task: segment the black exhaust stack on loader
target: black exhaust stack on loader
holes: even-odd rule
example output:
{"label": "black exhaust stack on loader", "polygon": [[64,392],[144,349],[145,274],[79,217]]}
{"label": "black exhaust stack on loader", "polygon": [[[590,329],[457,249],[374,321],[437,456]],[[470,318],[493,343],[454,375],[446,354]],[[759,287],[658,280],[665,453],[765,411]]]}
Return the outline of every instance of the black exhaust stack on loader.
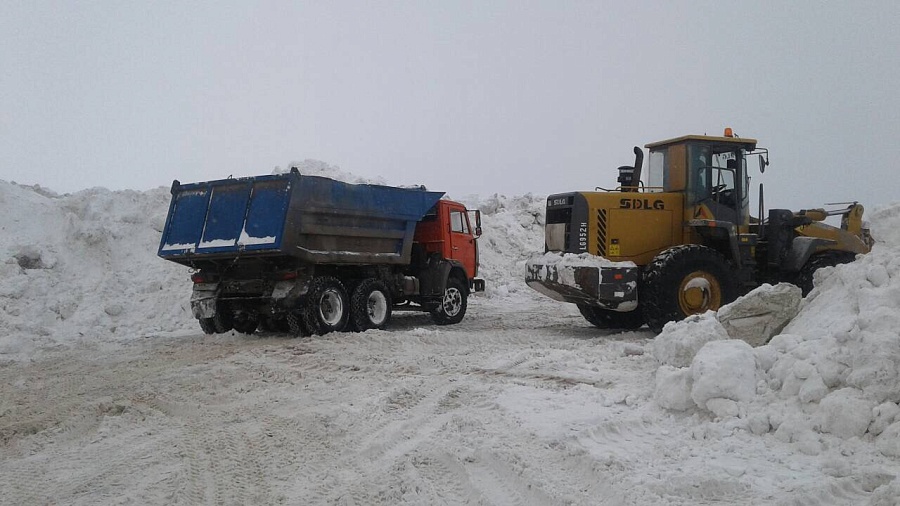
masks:
{"label": "black exhaust stack on loader", "polygon": [[618,168],[619,176],[617,180],[621,187],[621,191],[628,192],[635,192],[639,191],[639,187],[642,169],[643,155],[642,150],[636,146],[634,147],[635,159],[634,166],[621,166]]}

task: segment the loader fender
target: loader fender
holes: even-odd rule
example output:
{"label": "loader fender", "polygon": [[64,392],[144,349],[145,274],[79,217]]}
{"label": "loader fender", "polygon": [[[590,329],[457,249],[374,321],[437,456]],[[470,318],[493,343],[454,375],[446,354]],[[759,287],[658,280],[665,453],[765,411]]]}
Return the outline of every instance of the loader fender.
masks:
{"label": "loader fender", "polygon": [[194,317],[198,319],[215,317],[216,311],[216,302],[218,297],[219,283],[195,283],[193,287],[192,295],[190,301],[192,313]]}
{"label": "loader fender", "polygon": [[783,260],[781,268],[787,272],[798,272],[814,253],[825,247],[835,245],[836,241],[816,237],[798,236],[793,239],[790,247]]}

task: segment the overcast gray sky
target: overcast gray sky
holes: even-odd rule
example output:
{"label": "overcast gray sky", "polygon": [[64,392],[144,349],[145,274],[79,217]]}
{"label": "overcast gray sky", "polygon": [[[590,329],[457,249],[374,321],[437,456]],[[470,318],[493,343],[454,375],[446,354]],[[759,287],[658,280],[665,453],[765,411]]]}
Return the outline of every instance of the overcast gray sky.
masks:
{"label": "overcast gray sky", "polygon": [[632,146],[689,133],[719,134],[727,126],[771,149],[771,167],[752,183],[765,182],[767,207],[806,207],[855,199],[871,207],[899,201],[900,69],[900,1],[623,2],[619,1],[315,1],[305,2],[0,1],[0,179],[71,192],[90,187],[144,189],[184,182],[269,173],[296,160],[316,158],[363,177],[381,177],[396,184],[421,184],[453,195],[547,193],[615,186],[616,167],[633,161]]}

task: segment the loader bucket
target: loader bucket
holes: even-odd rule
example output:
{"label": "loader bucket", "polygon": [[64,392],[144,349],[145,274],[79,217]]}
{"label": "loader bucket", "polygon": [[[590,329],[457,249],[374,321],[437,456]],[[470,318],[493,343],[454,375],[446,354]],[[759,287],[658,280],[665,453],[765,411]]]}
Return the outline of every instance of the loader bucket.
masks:
{"label": "loader bucket", "polygon": [[637,287],[640,270],[633,262],[612,262],[600,257],[587,254],[576,255],[550,252],[540,256],[533,257],[526,262],[526,284],[535,290],[558,301],[594,306],[616,311],[633,311],[637,306]]}

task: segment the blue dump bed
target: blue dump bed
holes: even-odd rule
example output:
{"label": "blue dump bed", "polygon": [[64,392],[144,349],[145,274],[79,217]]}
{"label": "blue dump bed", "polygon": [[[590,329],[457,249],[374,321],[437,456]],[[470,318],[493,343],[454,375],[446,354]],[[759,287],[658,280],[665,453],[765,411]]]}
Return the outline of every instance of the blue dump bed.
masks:
{"label": "blue dump bed", "polygon": [[314,263],[367,264],[408,264],[416,224],[438,201],[444,193],[374,185],[356,185],[316,176],[305,176],[293,171],[287,174],[252,177],[186,184],[173,183],[172,198],[158,253],[159,257],[188,265],[199,260],[213,260],[252,256],[287,256]]}

